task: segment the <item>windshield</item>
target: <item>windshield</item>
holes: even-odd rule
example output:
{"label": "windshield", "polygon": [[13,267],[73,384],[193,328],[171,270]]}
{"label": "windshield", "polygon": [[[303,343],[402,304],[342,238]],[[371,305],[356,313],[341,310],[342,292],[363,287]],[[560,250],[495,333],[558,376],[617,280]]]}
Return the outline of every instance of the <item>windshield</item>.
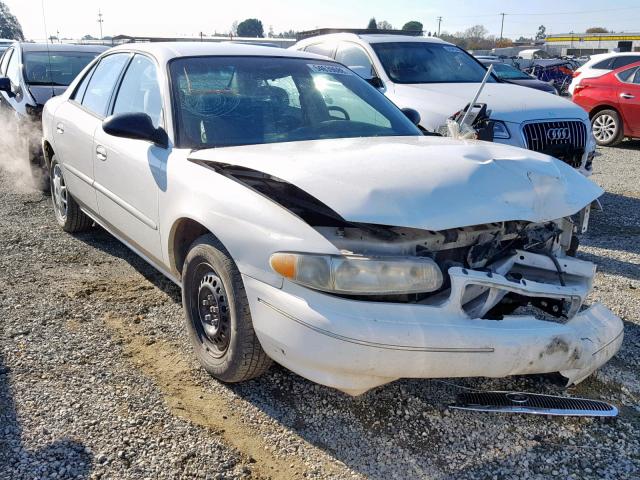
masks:
{"label": "windshield", "polygon": [[499,63],[493,63],[493,71],[498,78],[505,80],[515,80],[520,79],[525,80],[531,80],[532,77],[514,67],[510,65]]}
{"label": "windshield", "polygon": [[91,62],[99,53],[87,52],[61,52],[33,51],[24,53],[24,58],[25,82],[31,85],[43,85],[68,86],[90,61]]}
{"label": "windshield", "polygon": [[[428,42],[372,43],[372,45],[390,79],[396,83],[416,84],[427,83],[480,83],[486,73],[486,69],[462,49],[452,45]],[[490,77],[489,82],[496,81]]]}
{"label": "windshield", "polygon": [[196,57],[176,59],[170,63],[179,147],[202,148],[337,138],[422,135],[420,131],[389,100],[350,70],[336,63],[319,60],[269,57]]}

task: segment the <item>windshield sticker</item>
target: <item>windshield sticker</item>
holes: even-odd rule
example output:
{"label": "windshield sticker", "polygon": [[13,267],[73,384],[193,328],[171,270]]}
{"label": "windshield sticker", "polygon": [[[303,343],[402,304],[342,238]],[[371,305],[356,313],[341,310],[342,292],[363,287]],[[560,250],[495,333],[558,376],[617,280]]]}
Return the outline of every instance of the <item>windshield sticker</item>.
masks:
{"label": "windshield sticker", "polygon": [[310,69],[314,72],[318,73],[322,73],[342,75],[348,75],[353,74],[349,70],[338,65],[318,64],[307,64]]}
{"label": "windshield sticker", "polygon": [[445,46],[443,47],[446,51],[458,53],[461,51],[458,47],[452,46]]}

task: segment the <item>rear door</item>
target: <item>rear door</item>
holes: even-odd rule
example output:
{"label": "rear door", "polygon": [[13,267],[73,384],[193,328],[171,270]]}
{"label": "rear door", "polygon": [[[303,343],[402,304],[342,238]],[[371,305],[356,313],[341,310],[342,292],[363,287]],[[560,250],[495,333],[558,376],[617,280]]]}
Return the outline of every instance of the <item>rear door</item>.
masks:
{"label": "rear door", "polygon": [[636,67],[630,75],[622,75],[629,71],[622,71],[618,76],[620,83],[618,89],[618,98],[619,104],[625,125],[625,133],[634,136],[640,136],[640,68]]}
{"label": "rear door", "polygon": [[94,180],[93,161],[95,156],[93,138],[96,131],[105,117],[115,86],[130,57],[130,53],[119,53],[103,57],[97,65],[87,73],[74,92],[69,101],[62,103],[55,112],[53,129],[54,135],[54,150],[64,170],[67,186],[75,199],[86,209],[97,214],[97,200],[93,184]]}
{"label": "rear door", "polygon": [[[160,190],[166,190],[166,162],[169,150],[157,146],[147,141],[116,137],[106,134],[101,127],[95,131],[94,145],[95,185],[97,196],[99,216],[125,240],[149,258],[161,264],[162,255],[160,245],[158,218],[158,199]],[[127,69],[116,92],[111,114],[136,113],[145,113],[150,116],[155,127],[164,127],[162,95],[158,80],[158,70],[155,62],[152,58],[136,53]]]}

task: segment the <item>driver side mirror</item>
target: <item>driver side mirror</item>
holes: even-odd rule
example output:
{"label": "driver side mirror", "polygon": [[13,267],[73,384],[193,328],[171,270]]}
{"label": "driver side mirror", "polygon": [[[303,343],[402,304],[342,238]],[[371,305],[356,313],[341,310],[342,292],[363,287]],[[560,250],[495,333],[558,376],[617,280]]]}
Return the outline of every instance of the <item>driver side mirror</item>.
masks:
{"label": "driver side mirror", "polygon": [[107,134],[118,137],[125,138],[149,141],[165,149],[168,147],[168,136],[165,130],[160,127],[156,128],[153,124],[151,117],[145,113],[123,113],[113,115],[105,119],[102,124],[102,128]]}
{"label": "driver side mirror", "polygon": [[14,93],[12,89],[12,85],[10,79],[6,77],[1,77],[0,80],[0,91],[3,91],[7,93],[10,97],[14,96]]}
{"label": "driver side mirror", "polygon": [[403,108],[402,111],[405,115],[414,125],[419,126],[421,119],[419,112],[414,109],[410,108]]}

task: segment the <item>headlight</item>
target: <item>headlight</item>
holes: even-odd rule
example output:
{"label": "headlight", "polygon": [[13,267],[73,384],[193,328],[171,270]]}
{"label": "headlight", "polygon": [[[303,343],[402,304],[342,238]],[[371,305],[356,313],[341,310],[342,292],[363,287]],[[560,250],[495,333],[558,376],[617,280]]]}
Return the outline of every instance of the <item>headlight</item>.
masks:
{"label": "headlight", "polygon": [[315,289],[328,292],[359,295],[400,294],[431,292],[439,289],[443,283],[442,272],[436,263],[429,258],[387,257],[364,257],[299,253],[283,253],[274,253],[270,259],[270,264],[274,271],[294,282]]}
{"label": "headlight", "polygon": [[510,139],[510,134],[505,123],[501,121],[494,121],[493,124],[494,122],[493,134],[494,138],[506,139]]}

